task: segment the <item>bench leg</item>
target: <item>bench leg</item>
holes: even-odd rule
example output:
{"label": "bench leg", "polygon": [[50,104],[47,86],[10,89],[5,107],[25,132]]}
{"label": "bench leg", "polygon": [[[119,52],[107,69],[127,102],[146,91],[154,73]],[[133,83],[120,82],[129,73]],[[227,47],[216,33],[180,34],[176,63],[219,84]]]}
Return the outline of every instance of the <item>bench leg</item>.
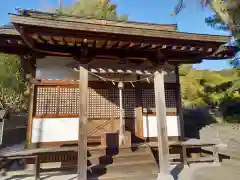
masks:
{"label": "bench leg", "polygon": [[35,180],[40,180],[40,163],[39,156],[36,156],[35,161]]}
{"label": "bench leg", "polygon": [[183,163],[184,166],[188,166],[188,162],[187,157],[188,159],[187,154],[187,150],[186,146],[182,146],[182,150],[181,159]]}
{"label": "bench leg", "polygon": [[4,159],[2,165],[3,173],[2,171],[2,176],[6,176],[7,174],[8,166],[9,160],[8,159]]}
{"label": "bench leg", "polygon": [[214,163],[219,164],[220,163],[219,156],[219,150],[217,146],[215,144],[213,147],[213,156],[215,157],[214,162]]}

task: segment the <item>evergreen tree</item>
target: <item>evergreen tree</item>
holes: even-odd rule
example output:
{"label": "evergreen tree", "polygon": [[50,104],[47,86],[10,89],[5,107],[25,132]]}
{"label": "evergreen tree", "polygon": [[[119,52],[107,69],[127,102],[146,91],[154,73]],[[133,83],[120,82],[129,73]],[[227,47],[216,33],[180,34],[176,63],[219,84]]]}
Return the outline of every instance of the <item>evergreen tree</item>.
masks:
{"label": "evergreen tree", "polygon": [[4,54],[0,54],[0,109],[7,109],[11,111],[17,112],[26,110],[27,106],[26,102],[24,98],[24,91],[26,90],[26,86],[24,81],[20,73],[20,62],[19,57],[12,55]]}
{"label": "evergreen tree", "polygon": [[[204,6],[210,6],[211,8],[215,13],[215,15],[211,17],[207,17],[206,20],[207,24],[208,24],[214,27],[229,30],[233,33],[232,34],[237,38],[237,42],[240,38],[240,1],[238,0],[201,0],[201,4]],[[178,14],[185,6],[184,4],[186,0],[179,0],[179,2],[175,8],[173,15]],[[239,42],[238,45],[240,45]]]}
{"label": "evergreen tree", "polygon": [[117,12],[117,5],[111,2],[109,1],[111,0],[78,0],[74,5],[65,7],[60,11],[58,10],[60,9],[56,10],[61,13],[64,14],[79,16],[86,17],[103,19],[112,20],[116,20],[125,21],[129,18],[128,17],[127,15],[118,15]]}

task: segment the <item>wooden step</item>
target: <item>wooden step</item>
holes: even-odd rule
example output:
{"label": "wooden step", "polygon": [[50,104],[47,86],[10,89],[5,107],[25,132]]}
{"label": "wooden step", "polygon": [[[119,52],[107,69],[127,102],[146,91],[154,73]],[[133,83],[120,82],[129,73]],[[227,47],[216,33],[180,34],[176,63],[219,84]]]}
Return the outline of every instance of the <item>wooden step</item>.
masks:
{"label": "wooden step", "polygon": [[[98,179],[110,179],[108,180],[115,179],[120,180],[127,179],[140,180],[152,179],[157,177],[158,169],[157,163],[149,146],[142,147],[137,147],[131,148],[127,147],[118,149],[114,148],[110,149],[105,149],[101,148],[97,149],[88,149],[88,175],[89,179],[93,180]],[[73,161],[65,162],[60,164],[60,168],[67,170],[71,169],[77,171],[77,161]],[[57,169],[52,168],[53,171],[56,171]],[[48,170],[44,168],[43,172],[45,171]]]}
{"label": "wooden step", "polygon": [[109,155],[105,156],[98,157],[98,156],[93,157],[89,157],[88,159],[88,163],[95,164],[107,164],[118,163],[122,163],[127,161],[136,162],[144,160],[152,160],[151,155],[149,153],[141,152],[139,153],[132,153],[120,154],[112,156]]}
{"label": "wooden step", "polygon": [[132,174],[121,174],[120,176],[116,175],[113,176],[105,175],[99,177],[95,176],[97,177],[88,177],[88,180],[150,180],[157,179],[158,174],[157,173],[149,174],[144,174],[140,173],[134,174],[134,173]]}
{"label": "wooden step", "polygon": [[148,174],[154,174],[158,173],[158,168],[156,168],[156,164],[151,162],[150,163],[138,164],[133,165],[131,164],[114,165],[106,166],[100,164],[90,168],[88,172],[88,176],[91,177],[97,177],[102,176],[106,178],[107,177],[117,177],[126,176],[134,174],[143,174],[141,173]]}
{"label": "wooden step", "polygon": [[121,148],[117,148],[101,149],[96,149],[88,150],[88,157],[93,156],[99,156],[110,155],[114,156],[113,155],[129,153],[144,152],[150,152],[148,148],[149,147],[132,147],[134,148],[127,147],[123,147]]}
{"label": "wooden step", "polygon": [[108,168],[119,166],[128,166],[132,165],[130,166],[140,165],[144,165],[148,164],[147,165],[151,164],[156,166],[156,164],[150,160],[143,160],[139,161],[135,162],[137,161],[126,161],[119,163],[121,162],[116,163],[106,164],[92,164],[88,166],[89,168],[97,166],[100,166]]}

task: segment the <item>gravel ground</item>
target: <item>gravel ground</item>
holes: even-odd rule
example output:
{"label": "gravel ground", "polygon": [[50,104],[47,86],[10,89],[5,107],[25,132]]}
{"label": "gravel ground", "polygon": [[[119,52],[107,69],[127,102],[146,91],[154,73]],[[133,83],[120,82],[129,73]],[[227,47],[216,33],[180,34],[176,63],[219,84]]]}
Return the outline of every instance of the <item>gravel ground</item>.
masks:
{"label": "gravel ground", "polygon": [[226,155],[231,156],[232,159],[235,159],[240,161],[240,123],[239,125],[233,124],[215,124],[217,125],[212,125],[205,127],[200,130],[200,138],[204,140],[213,141],[226,145],[228,147],[222,147],[220,148],[220,152]]}
{"label": "gravel ground", "polygon": [[228,160],[224,159],[220,167],[211,167],[210,166],[206,167],[202,166],[203,167],[196,169],[198,170],[193,170],[193,180],[224,180],[228,179],[235,180],[239,180],[240,178],[240,130],[239,125],[231,124],[220,124],[216,125],[212,125],[205,127],[200,130],[200,138],[204,140],[213,141],[220,143],[224,145],[220,147],[220,153],[231,157],[232,158]]}
{"label": "gravel ground", "polygon": [[239,180],[240,178],[240,170],[239,172],[240,166],[240,162],[236,160],[226,160],[222,162],[222,163],[219,167],[203,166],[200,168],[194,171],[192,178],[194,180],[227,180],[225,179],[234,180]]}

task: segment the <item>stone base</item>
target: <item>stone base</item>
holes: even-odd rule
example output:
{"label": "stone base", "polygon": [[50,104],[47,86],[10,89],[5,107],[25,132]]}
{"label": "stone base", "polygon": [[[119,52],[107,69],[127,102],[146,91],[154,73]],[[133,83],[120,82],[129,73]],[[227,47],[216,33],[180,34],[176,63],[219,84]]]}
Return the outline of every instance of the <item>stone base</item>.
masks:
{"label": "stone base", "polygon": [[170,174],[166,173],[159,173],[158,176],[157,180],[174,180],[174,177],[169,173]]}

